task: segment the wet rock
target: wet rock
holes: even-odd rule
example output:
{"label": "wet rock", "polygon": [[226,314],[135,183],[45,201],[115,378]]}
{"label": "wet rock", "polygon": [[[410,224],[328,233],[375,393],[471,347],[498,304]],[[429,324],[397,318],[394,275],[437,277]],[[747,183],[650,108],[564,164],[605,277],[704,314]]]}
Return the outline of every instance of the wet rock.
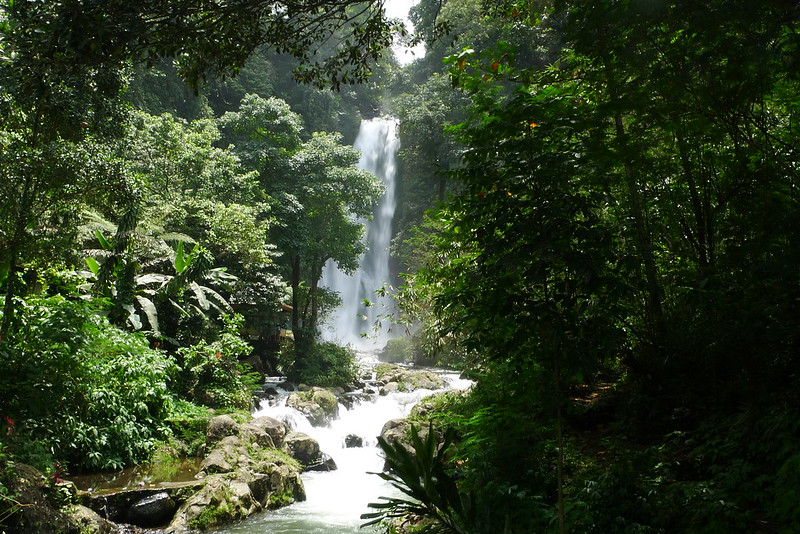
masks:
{"label": "wet rock", "polygon": [[242,440],[237,436],[227,436],[217,443],[215,447],[206,457],[201,464],[200,469],[201,473],[209,474],[218,473],[226,473],[234,470],[241,454]]}
{"label": "wet rock", "polygon": [[228,522],[244,518],[264,509],[253,495],[249,485],[245,482],[234,478],[229,475],[212,475],[206,479],[205,484],[202,489],[190,497],[178,510],[166,531],[167,534],[182,533],[190,529],[204,530]]}
{"label": "wet rock", "polygon": [[445,381],[442,376],[434,372],[424,369],[412,369],[392,364],[381,364],[376,367],[377,378],[386,384],[381,391],[382,395],[384,389],[389,387],[391,383],[397,383],[397,390],[402,391],[413,391],[419,389],[442,389],[445,385]]}
{"label": "wet rock", "polygon": [[363,447],[363,438],[354,434],[350,434],[345,437],[344,442],[346,448],[358,448]]}
{"label": "wet rock", "polygon": [[236,435],[239,431],[239,425],[228,415],[222,415],[212,418],[209,422],[206,433],[206,441],[207,445],[212,445],[227,436]]}
{"label": "wet rock", "polygon": [[171,520],[177,508],[176,504],[168,492],[160,492],[144,498],[132,504],[128,510],[127,515],[128,522],[138,526],[149,527],[156,527],[165,525]]}
{"label": "wet rock", "polygon": [[312,465],[320,461],[321,453],[319,444],[313,437],[301,432],[292,432],[285,438],[283,446],[286,452],[305,466]]}
{"label": "wet rock", "polygon": [[338,401],[334,394],[323,388],[315,387],[306,391],[292,392],[287,399],[287,405],[298,410],[306,416],[313,426],[322,426],[327,425],[338,416]]}
{"label": "wet rock", "polygon": [[382,428],[380,436],[390,444],[402,444],[405,448],[411,452],[413,448],[411,444],[411,436],[412,429],[415,429],[420,438],[424,440],[427,436],[429,431],[428,427],[417,424],[413,424],[405,419],[393,419],[386,422]]}
{"label": "wet rock", "polygon": [[337,470],[337,466],[333,458],[327,454],[321,451],[319,459],[310,465],[306,466],[305,471],[320,471],[325,472]]}
{"label": "wet rock", "polygon": [[380,395],[385,396],[399,391],[399,384],[396,382],[390,382],[380,388]]}
{"label": "wet rock", "polygon": [[75,531],[85,534],[110,534],[114,529],[112,523],[103,518],[97,513],[88,507],[81,505],[76,505],[70,509],[69,515],[70,517],[69,521],[74,525]]}
{"label": "wet rock", "polygon": [[273,448],[275,445],[271,435],[267,432],[265,428],[251,423],[247,423],[239,426],[239,432],[240,436],[248,440],[256,443],[263,447],[269,448]]}
{"label": "wet rock", "polygon": [[264,429],[270,436],[275,447],[280,447],[288,431],[287,425],[281,421],[267,416],[262,416],[252,420],[249,424]]}

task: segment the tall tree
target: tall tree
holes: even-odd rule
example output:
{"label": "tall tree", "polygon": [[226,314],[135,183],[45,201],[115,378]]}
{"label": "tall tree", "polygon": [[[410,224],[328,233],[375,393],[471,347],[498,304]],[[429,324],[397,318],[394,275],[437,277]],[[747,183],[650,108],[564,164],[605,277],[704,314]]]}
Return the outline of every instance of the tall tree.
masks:
{"label": "tall tree", "polygon": [[[358,151],[342,144],[340,134],[314,133],[308,141],[301,142],[301,119],[285,102],[274,98],[267,99],[248,94],[243,100],[239,111],[225,114],[221,121],[242,160],[259,171],[261,182],[265,190],[275,201],[274,211],[277,218],[272,234],[292,288],[293,330],[300,346],[315,337],[319,312],[319,283],[325,263],[332,259],[344,270],[354,270],[364,247],[362,242],[363,220],[369,217],[382,189],[375,176],[356,167],[359,157]],[[307,298],[303,298],[302,284],[307,284]]]}

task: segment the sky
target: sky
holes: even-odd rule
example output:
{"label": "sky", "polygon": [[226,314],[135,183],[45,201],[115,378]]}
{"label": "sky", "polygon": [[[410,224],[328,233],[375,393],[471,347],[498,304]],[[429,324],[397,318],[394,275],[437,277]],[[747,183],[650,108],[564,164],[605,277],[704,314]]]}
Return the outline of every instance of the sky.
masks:
{"label": "sky", "polygon": [[[401,18],[405,20],[408,30],[413,32],[413,27],[407,18],[408,12],[413,5],[417,3],[417,0],[385,0],[385,7],[387,15],[392,18]],[[409,63],[415,59],[424,55],[424,45],[419,45],[411,49],[395,45],[394,50],[399,63],[402,65]]]}

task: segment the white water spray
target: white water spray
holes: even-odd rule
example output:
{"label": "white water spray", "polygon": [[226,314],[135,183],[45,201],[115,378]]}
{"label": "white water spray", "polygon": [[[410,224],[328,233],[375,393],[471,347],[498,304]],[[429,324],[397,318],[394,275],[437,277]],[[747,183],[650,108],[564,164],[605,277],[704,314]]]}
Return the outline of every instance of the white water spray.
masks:
{"label": "white water spray", "polygon": [[[371,472],[381,472],[384,460],[377,446],[377,438],[386,420],[407,416],[415,404],[433,391],[420,389],[410,392],[395,392],[384,396],[374,395],[356,404],[349,411],[340,405],[339,417],[326,427],[312,427],[301,413],[286,405],[284,396],[277,404],[255,412],[254,416],[266,415],[284,421],[294,430],[307,433],[319,442],[321,450],[333,458],[338,468],[329,472],[305,472],[302,476],[308,499],[281,509],[253,516],[238,524],[221,529],[220,534],[364,534],[379,532],[376,528],[362,529],[360,515],[369,511],[368,503],[378,501],[380,496],[398,496],[399,492]],[[467,389],[472,383],[458,378],[457,373],[443,373],[449,389]],[[363,447],[346,448],[345,439],[349,434],[363,438]]]}
{"label": "white water spray", "polygon": [[359,270],[354,275],[348,275],[340,271],[332,260],[327,263],[324,270],[321,284],[339,293],[342,299],[342,304],[339,309],[335,310],[322,331],[323,338],[340,343],[352,345],[362,350],[381,349],[392,335],[386,320],[377,328],[381,314],[391,311],[390,300],[378,296],[376,292],[390,283],[391,276],[389,258],[389,247],[392,236],[392,223],[396,206],[395,193],[396,156],[400,141],[396,135],[396,120],[380,118],[362,122],[359,133],[354,145],[362,154],[358,166],[375,174],[385,185],[385,193],[373,213],[373,219],[366,222],[365,241],[368,247],[360,262]]}

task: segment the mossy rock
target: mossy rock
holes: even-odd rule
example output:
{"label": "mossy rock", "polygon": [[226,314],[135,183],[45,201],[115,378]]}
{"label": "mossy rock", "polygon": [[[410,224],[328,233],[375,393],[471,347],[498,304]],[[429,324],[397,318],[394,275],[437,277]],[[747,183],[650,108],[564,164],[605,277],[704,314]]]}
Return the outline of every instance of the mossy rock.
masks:
{"label": "mossy rock", "polygon": [[439,374],[426,369],[411,369],[391,364],[380,364],[375,367],[377,379],[385,384],[382,390],[383,395],[396,391],[407,392],[414,391],[418,389],[425,389],[434,390],[443,388],[445,385],[445,379]]}
{"label": "mossy rock", "polygon": [[287,405],[299,411],[305,415],[313,426],[325,426],[338,417],[338,401],[335,395],[330,391],[326,389],[318,387],[314,387],[307,391],[292,392],[287,400]]}

